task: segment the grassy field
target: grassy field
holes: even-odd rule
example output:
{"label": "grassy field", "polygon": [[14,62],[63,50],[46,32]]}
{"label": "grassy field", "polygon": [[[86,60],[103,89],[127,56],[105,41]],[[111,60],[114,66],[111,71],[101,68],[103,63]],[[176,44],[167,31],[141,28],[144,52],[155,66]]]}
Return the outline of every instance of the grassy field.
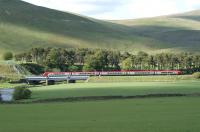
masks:
{"label": "grassy field", "polygon": [[105,101],[87,102],[65,103],[34,104],[18,105],[1,105],[0,110],[0,132],[42,132],[46,131],[51,132],[59,131],[76,132],[142,132],[196,132],[200,131],[200,97],[181,97],[179,98],[156,98],[146,99],[124,100]]}
{"label": "grassy field", "polygon": [[0,89],[5,88],[14,88],[18,86],[24,86],[28,84],[15,84],[5,83],[1,83],[0,81]]}
{"label": "grassy field", "polygon": [[196,93],[200,93],[200,82],[198,81],[178,81],[176,82],[136,82],[126,83],[128,82],[120,83],[85,83],[69,84],[65,84],[50,86],[37,87],[31,88],[31,89],[33,93],[31,100],[28,101],[39,100],[58,98],[75,97],[96,96],[132,96],[136,95],[157,94],[172,94],[176,93],[183,94]]}
{"label": "grassy field", "polygon": [[5,132],[42,132],[46,131],[51,132],[59,131],[80,132],[134,132],[132,131],[141,132],[196,132],[200,131],[199,123],[200,123],[200,96],[169,97],[136,98],[134,99],[97,100],[69,102],[61,102],[35,103],[31,103],[31,101],[36,101],[48,99],[75,97],[94,96],[128,96],[154,94],[183,94],[200,93],[200,81],[194,80],[178,80],[180,81],[160,82],[126,82],[104,83],[90,83],[62,84],[50,86],[39,86],[30,88],[33,93],[32,98],[21,102],[30,102],[27,104],[1,104],[0,109],[0,131]]}
{"label": "grassy field", "polygon": [[192,75],[177,75],[179,76],[173,75],[170,75],[166,76],[116,76],[118,77],[114,76],[113,77],[111,76],[105,76],[91,77],[88,81],[88,82],[97,83],[103,83],[110,82],[108,83],[114,82],[112,83],[117,82],[174,82],[184,80],[195,80]]}

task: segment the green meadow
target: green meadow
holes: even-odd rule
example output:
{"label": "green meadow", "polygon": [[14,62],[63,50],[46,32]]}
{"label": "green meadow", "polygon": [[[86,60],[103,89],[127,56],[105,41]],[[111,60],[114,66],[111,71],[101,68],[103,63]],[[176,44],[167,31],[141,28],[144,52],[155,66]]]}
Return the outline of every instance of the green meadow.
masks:
{"label": "green meadow", "polygon": [[117,83],[119,82],[111,83],[87,83],[67,84],[63,84],[50,86],[34,87],[29,89],[33,91],[32,99],[26,101],[44,100],[47,99],[63,98],[72,97],[78,97],[99,96],[133,96],[137,95],[158,94],[185,94],[200,93],[200,82],[198,81],[179,81],[175,82],[127,82],[123,82]]}
{"label": "green meadow", "polygon": [[180,81],[195,80],[192,75],[168,75],[166,76],[106,76],[90,77],[90,80],[89,78],[88,82],[97,83],[107,83],[124,82],[173,82]]}
{"label": "green meadow", "polygon": [[[194,80],[185,80],[150,82],[151,81],[141,82],[136,81],[134,82],[108,82],[94,83],[90,82],[86,83],[66,84],[60,84],[49,86],[36,86],[29,88],[32,92],[32,98],[28,100],[23,100],[17,103],[20,104],[0,104],[0,131],[5,132],[36,132],[42,132],[46,131],[51,132],[59,131],[80,132],[124,132],[145,132],[143,131],[152,132],[195,132],[200,131],[199,122],[200,124],[200,98],[198,95],[200,92],[200,81],[192,79]],[[78,100],[74,102],[61,100],[65,98],[78,97],[121,96],[129,96],[148,95],[151,94],[194,94],[194,95],[179,97],[153,97],[126,99],[92,100]],[[41,103],[36,103],[37,101],[50,100],[54,99],[62,99],[53,102],[49,101]]]}
{"label": "green meadow", "polygon": [[42,104],[0,105],[0,123],[0,132],[42,132],[46,131],[51,132],[59,131],[76,132],[134,132],[134,131],[139,132],[196,132],[200,131],[200,97],[174,97],[170,98],[162,98],[140,99],[121,100],[101,101],[82,102],[66,103],[52,103]]}

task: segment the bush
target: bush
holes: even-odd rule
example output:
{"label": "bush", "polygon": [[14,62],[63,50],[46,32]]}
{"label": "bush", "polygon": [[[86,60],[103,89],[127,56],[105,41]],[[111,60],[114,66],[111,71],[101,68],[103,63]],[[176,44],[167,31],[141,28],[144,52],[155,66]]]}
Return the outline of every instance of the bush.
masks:
{"label": "bush", "polygon": [[196,79],[200,79],[200,72],[197,72],[193,74],[193,77]]}
{"label": "bush", "polygon": [[74,66],[69,66],[68,69],[70,72],[75,72],[79,71],[79,67],[77,66],[72,65]]}
{"label": "bush", "polygon": [[62,71],[58,68],[54,68],[53,67],[52,72],[60,72]]}
{"label": "bush", "polygon": [[44,68],[45,73],[46,72],[61,72],[61,69],[57,68],[51,68],[47,66]]}
{"label": "bush", "polygon": [[44,73],[45,69],[45,67],[39,64],[31,63],[27,63],[25,64],[21,64],[19,65],[23,67],[33,74],[38,75],[39,75],[43,73]]}
{"label": "bush", "polygon": [[93,67],[86,65],[83,67],[83,71],[87,72],[88,71],[95,71],[95,69]]}
{"label": "bush", "polygon": [[6,60],[12,60],[13,58],[13,53],[11,52],[7,52],[3,54],[3,59]]}
{"label": "bush", "polygon": [[23,86],[19,87],[15,88],[15,90],[13,96],[14,101],[15,100],[28,99],[31,97],[32,92],[28,89],[25,87],[21,87]]}

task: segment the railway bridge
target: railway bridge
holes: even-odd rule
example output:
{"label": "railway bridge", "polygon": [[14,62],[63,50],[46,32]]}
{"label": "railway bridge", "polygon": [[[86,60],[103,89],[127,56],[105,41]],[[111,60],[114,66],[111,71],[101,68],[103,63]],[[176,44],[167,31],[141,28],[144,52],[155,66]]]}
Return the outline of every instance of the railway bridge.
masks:
{"label": "railway bridge", "polygon": [[89,79],[89,76],[59,76],[55,77],[51,76],[53,77],[49,76],[51,77],[47,76],[48,77],[40,76],[28,76],[26,77],[25,78],[26,82],[29,84],[39,84],[41,82],[46,82],[46,85],[50,85],[49,84],[51,85],[55,83],[56,82],[63,81],[67,81],[67,83],[74,83],[79,80],[84,80],[82,81],[86,80],[85,81]]}

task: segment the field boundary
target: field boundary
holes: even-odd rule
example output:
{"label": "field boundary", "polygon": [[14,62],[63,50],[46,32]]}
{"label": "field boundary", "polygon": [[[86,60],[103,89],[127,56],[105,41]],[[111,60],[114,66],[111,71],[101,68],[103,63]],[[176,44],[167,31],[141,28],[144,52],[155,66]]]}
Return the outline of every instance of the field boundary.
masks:
{"label": "field boundary", "polygon": [[81,102],[94,101],[111,100],[119,100],[132,99],[136,99],[153,98],[158,98],[175,97],[187,97],[185,96],[192,97],[199,97],[200,95],[200,93],[183,94],[175,93],[171,93],[173,94],[150,94],[142,95],[126,96],[94,96],[78,97],[74,97],[60,98],[44,99],[24,102],[22,101],[5,102],[1,102],[0,104],[30,104],[45,103],[49,103],[66,102]]}

